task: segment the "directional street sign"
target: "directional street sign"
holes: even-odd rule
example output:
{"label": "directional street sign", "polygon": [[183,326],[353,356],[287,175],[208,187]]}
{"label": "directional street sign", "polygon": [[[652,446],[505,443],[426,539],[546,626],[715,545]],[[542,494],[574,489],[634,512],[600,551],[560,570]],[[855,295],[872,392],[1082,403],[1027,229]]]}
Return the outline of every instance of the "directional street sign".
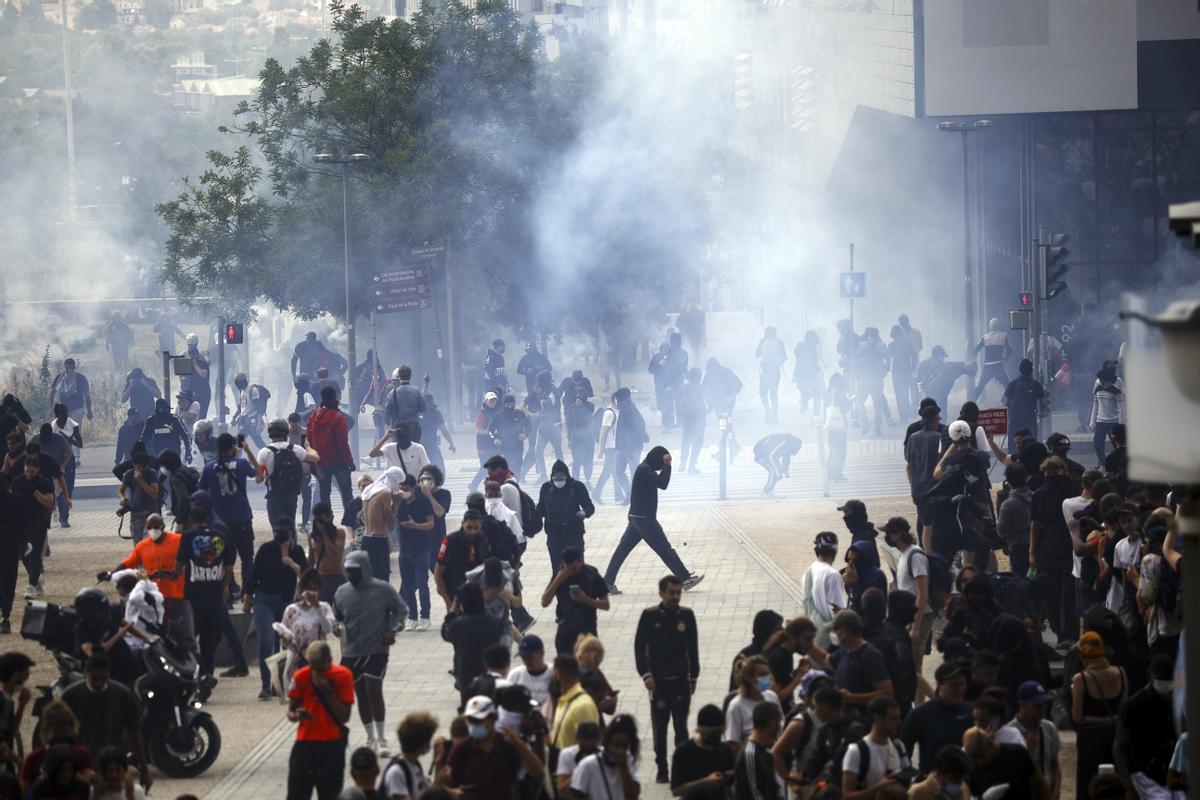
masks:
{"label": "directional street sign", "polygon": [[840,296],[844,298],[865,298],[866,294],[866,272],[842,272],[840,275],[839,288],[840,286]]}
{"label": "directional street sign", "polygon": [[402,266],[397,268],[372,274],[372,308],[377,313],[390,313],[416,309],[426,309],[432,307],[432,293],[429,268],[425,266]]}

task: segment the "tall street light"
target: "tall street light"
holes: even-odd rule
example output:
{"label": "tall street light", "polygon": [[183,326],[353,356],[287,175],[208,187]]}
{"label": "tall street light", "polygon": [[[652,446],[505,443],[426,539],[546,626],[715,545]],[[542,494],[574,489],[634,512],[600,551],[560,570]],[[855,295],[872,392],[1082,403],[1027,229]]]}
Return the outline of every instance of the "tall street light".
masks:
{"label": "tall street light", "polygon": [[961,165],[964,241],[964,268],[965,330],[966,356],[970,359],[976,335],[975,310],[975,295],[968,177],[969,173],[968,154],[968,137],[970,133],[986,129],[992,125],[991,121],[986,119],[970,122],[943,121],[937,124],[938,131],[955,132],[961,134]]}
{"label": "tall street light", "polygon": [[[370,155],[359,153],[341,156],[321,152],[313,157],[314,161],[321,164],[336,164],[340,166],[343,200],[344,266],[345,288],[345,312],[347,325],[348,375],[347,388],[352,417],[357,424],[358,418],[357,388],[356,371],[357,367],[355,337],[355,311],[353,303],[351,250],[350,233],[349,175],[353,165],[369,161]],[[355,469],[358,465],[358,431],[356,423],[351,439],[352,453],[355,460]]]}

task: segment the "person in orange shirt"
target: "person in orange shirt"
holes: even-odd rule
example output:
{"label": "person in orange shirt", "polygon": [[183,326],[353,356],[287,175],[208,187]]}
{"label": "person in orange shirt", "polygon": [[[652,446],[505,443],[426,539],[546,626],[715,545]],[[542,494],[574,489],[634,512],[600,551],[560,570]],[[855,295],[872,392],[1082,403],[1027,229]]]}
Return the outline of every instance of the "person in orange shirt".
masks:
{"label": "person in orange shirt", "polygon": [[346,726],[355,699],[353,674],[348,668],[334,664],[329,644],[323,641],[315,641],[309,645],[306,655],[308,663],[294,674],[288,691],[289,703],[287,718],[298,723],[296,738],[290,755],[287,788],[287,800],[309,800],[315,787],[319,800],[334,800],[342,790],[348,730]]}
{"label": "person in orange shirt", "polygon": [[181,540],[180,533],[165,530],[165,522],[160,514],[152,514],[147,518],[144,538],[135,545],[131,553],[112,571],[103,571],[97,574],[97,580],[110,581],[112,573],[124,569],[143,569],[150,580],[155,582],[164,598],[165,623],[171,638],[184,645],[194,640],[191,608],[184,598],[184,574],[176,574],[176,563]]}

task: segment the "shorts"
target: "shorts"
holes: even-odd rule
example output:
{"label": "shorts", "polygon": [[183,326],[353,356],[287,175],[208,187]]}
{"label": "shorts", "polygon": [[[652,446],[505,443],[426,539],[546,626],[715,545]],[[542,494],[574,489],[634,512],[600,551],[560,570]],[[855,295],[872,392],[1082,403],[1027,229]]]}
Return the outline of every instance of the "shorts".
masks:
{"label": "shorts", "polygon": [[351,671],[355,681],[362,677],[383,678],[387,669],[389,654],[385,652],[371,655],[350,657],[342,657],[341,666],[345,667]]}
{"label": "shorts", "polygon": [[[923,497],[919,498],[914,497],[913,500],[916,510],[917,521],[916,534],[920,537],[924,527],[932,524],[932,520],[929,505],[929,500]],[[918,545],[920,543],[918,538]]]}

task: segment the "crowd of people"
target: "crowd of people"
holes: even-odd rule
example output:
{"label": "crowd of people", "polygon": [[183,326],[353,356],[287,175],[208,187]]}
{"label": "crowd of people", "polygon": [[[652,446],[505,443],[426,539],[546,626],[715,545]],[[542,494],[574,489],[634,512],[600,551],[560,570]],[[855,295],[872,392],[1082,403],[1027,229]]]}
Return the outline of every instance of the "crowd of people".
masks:
{"label": "crowd of people", "polygon": [[[994,324],[978,345],[985,361],[974,395],[1000,381],[1014,434],[1006,452],[979,423],[979,407],[968,400],[953,421],[944,409],[951,386],[974,365],[949,365],[941,348],[921,362],[921,334],[902,315],[885,346],[875,330],[840,326],[839,369],[825,381],[815,332],[792,350],[804,410],[824,414],[831,445],[854,418],[868,432],[867,401],[873,406],[875,431],[917,415],[903,441],[914,511],[877,527],[859,499],[839,505],[847,532],[817,531],[796,616],[760,609],[732,666],[727,694],[701,706],[694,698],[700,670],[698,618],[681,599],[705,577],[687,568],[658,519],[659,493],[669,490],[675,455],[652,438],[627,387],[597,410],[590,380],[579,370],[556,383],[550,361],[531,344],[517,367],[527,393],[519,406],[507,376],[501,339],[486,354],[474,427],[480,468],[459,506],[446,487],[440,444],[456,448],[432,397],[404,364],[387,381],[369,353],[359,405],[375,407],[377,474],[357,477],[341,386],[314,335],[296,348],[296,409],[285,419],[266,420],[268,390],[236,375],[239,409],[231,433],[214,431],[198,386],[183,386],[174,408],[136,368],[123,395],[131,409],[118,444],[119,511],[133,533],[133,550],[97,577],[115,583],[120,605],[81,592],[75,655],[86,665],[86,686],[43,710],[40,745],[25,754],[19,728],[28,703],[29,659],[14,653],[0,657],[0,738],[20,788],[36,797],[68,797],[88,780],[131,798],[151,783],[136,721],[96,710],[131,703],[143,643],[165,635],[195,644],[203,677],[201,701],[224,679],[250,674],[230,612],[238,605],[255,621],[261,700],[283,699],[298,730],[288,772],[288,798],[380,797],[431,800],[637,800],[643,775],[640,728],[601,669],[606,649],[598,621],[613,605],[623,561],[643,540],[665,564],[658,604],[641,612],[631,649],[647,697],[654,780],[691,800],[771,800],[787,798],[1066,798],[1060,729],[1076,732],[1075,797],[1109,798],[1156,786],[1185,790],[1187,779],[1170,696],[1182,622],[1181,567],[1170,487],[1138,485],[1127,474],[1121,365],[1104,361],[1091,395],[1096,467],[1071,461],[1069,435],[1038,436],[1047,394],[1024,360],[1012,382],[1003,371],[1010,345]],[[54,418],[36,432],[19,399],[6,395],[0,425],[8,446],[0,481],[0,514],[6,534],[0,560],[0,632],[8,632],[19,564],[27,569],[29,599],[41,596],[52,509],[68,527],[71,485],[82,445],[79,420],[92,412],[87,380],[69,362],[54,384]],[[715,358],[695,369],[676,332],[649,361],[663,431],[682,431],[681,469],[694,472],[708,413],[731,424],[741,380]],[[454,650],[450,670],[459,701],[445,739],[429,712],[411,713],[389,732],[383,684],[397,634],[432,630],[433,602],[442,603],[440,635]],[[629,522],[603,573],[589,562],[585,527],[609,478]],[[551,566],[538,606],[554,609],[554,657],[531,628],[523,555],[542,534]],[[778,421],[778,383],[789,351],[770,327],[756,349],[765,422]],[[779,432],[753,448],[772,490],[800,449],[798,438]],[[257,543],[248,483],[265,483],[269,541]],[[345,787],[348,727],[356,705],[368,745],[349,754],[350,788]],[[213,657],[224,638],[235,664],[217,675]],[[993,463],[1004,465],[1004,485],[994,493]],[[882,388],[893,377],[894,420]],[[343,513],[336,521],[331,494],[336,483]]]}

